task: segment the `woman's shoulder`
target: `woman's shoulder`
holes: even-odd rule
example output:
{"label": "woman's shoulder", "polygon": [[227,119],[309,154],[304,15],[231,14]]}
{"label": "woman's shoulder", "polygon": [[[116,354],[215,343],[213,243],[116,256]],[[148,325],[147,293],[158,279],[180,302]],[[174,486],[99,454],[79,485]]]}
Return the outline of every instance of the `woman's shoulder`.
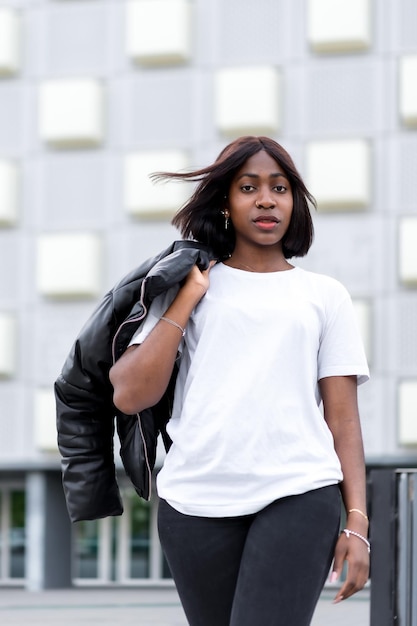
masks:
{"label": "woman's shoulder", "polygon": [[297,267],[298,274],[302,280],[316,290],[319,290],[325,294],[327,294],[342,297],[350,297],[348,290],[344,284],[334,277],[327,274],[316,272],[303,268]]}

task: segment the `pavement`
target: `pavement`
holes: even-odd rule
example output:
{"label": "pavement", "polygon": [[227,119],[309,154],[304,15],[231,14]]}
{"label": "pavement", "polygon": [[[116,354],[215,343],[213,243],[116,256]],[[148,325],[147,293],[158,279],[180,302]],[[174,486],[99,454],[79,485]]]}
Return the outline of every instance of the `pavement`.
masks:
{"label": "pavement", "polygon": [[[188,626],[176,592],[173,587],[142,587],[135,588],[74,588],[66,590],[49,590],[37,592],[5,587],[0,589],[0,626],[95,626],[120,626],[125,625],[146,626]],[[369,589],[364,589],[353,597],[336,605],[331,602],[335,594],[334,590],[324,589],[311,626],[369,626],[369,617],[370,601]],[[292,626],[288,624],[279,626]]]}

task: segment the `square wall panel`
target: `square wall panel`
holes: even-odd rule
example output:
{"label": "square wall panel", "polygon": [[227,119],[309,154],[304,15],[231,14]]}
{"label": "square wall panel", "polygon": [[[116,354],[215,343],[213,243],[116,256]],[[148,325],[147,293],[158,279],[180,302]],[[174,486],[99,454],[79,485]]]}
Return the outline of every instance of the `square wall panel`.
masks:
{"label": "square wall panel", "polygon": [[316,199],[318,204],[318,210],[330,211],[345,210],[360,210],[366,208],[370,201],[371,178],[370,147],[366,140],[345,140],[343,141],[323,141],[311,142],[307,147],[306,157],[308,186],[310,191]]}
{"label": "square wall panel", "polygon": [[402,283],[411,286],[417,287],[417,217],[406,217],[401,219],[399,225],[399,239],[398,243],[399,259],[399,277]]}
{"label": "square wall panel", "polygon": [[280,130],[281,124],[281,77],[280,72],[277,68],[269,66],[246,66],[219,69],[215,77],[215,122],[219,131],[225,135],[233,137],[246,134],[275,134]]}
{"label": "square wall panel", "polygon": [[370,0],[308,0],[308,37],[311,48],[317,52],[338,53],[369,49],[371,45],[371,11]]}
{"label": "square wall panel", "polygon": [[398,433],[400,445],[417,445],[417,379],[400,381],[398,393]]}
{"label": "square wall panel", "polygon": [[134,0],[127,3],[126,26],[126,42],[127,54],[137,63],[149,65],[162,65],[183,63],[189,60],[191,53],[191,3],[187,0]]}
{"label": "square wall panel", "polygon": [[56,409],[55,396],[53,390],[48,388],[41,388],[36,390],[35,394],[34,409],[34,444],[37,449],[44,452],[58,452],[57,439],[56,416]]}
{"label": "square wall panel", "polygon": [[371,361],[372,344],[371,331],[371,306],[368,301],[360,299],[352,299],[354,308],[357,318],[359,330],[361,335],[368,363]]}
{"label": "square wall panel", "polygon": [[399,77],[400,81],[399,90],[399,102],[400,118],[405,125],[412,126],[417,126],[417,55],[410,55],[402,57],[400,61],[400,70]]}
{"label": "square wall panel", "polygon": [[16,320],[12,314],[8,313],[0,312],[0,378],[5,378],[13,376],[15,374],[17,355],[17,343]]}
{"label": "square wall panel", "polygon": [[13,225],[16,223],[18,214],[18,168],[14,163],[7,160],[0,159],[0,227]]}
{"label": "square wall panel", "polygon": [[17,11],[4,7],[0,7],[0,76],[10,76],[15,74],[19,71],[20,61],[20,19]]}
{"label": "square wall panel", "polygon": [[40,293],[45,296],[59,298],[97,297],[101,290],[101,270],[102,260],[101,241],[99,235],[87,233],[55,233],[40,235],[38,240],[37,255],[37,286]]}
{"label": "square wall panel", "polygon": [[85,78],[71,79],[47,80],[40,85],[39,111],[40,138],[49,145],[57,147],[94,147],[100,145],[104,138],[104,101],[103,86],[99,80]]}
{"label": "square wall panel", "polygon": [[192,186],[185,181],[167,181],[153,182],[150,178],[150,174],[159,171],[178,172],[186,169],[188,165],[188,158],[185,152],[175,150],[171,151],[148,151],[132,153],[125,158],[125,172],[124,193],[126,209],[130,214],[141,217],[154,218],[172,216],[192,193]]}

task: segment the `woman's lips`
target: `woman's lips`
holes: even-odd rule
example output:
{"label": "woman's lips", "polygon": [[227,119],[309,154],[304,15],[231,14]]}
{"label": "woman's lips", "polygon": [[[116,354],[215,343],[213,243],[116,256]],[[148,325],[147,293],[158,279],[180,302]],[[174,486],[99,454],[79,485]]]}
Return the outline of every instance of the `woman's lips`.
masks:
{"label": "woman's lips", "polygon": [[270,231],[268,230],[273,230],[279,223],[278,219],[272,216],[260,216],[253,220],[256,226],[260,229]]}

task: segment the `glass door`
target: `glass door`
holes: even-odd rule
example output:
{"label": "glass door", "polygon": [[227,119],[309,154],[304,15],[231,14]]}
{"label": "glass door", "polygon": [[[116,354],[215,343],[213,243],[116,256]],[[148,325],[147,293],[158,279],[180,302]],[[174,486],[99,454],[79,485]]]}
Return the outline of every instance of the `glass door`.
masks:
{"label": "glass door", "polygon": [[134,584],[144,580],[156,580],[170,577],[169,571],[163,558],[157,534],[156,516],[157,512],[157,501],[147,502],[139,498],[132,488],[127,487],[122,490],[124,512],[122,516],[93,521],[78,522],[74,526],[75,535],[74,540],[75,549],[73,570],[75,582],[79,584]]}
{"label": "glass door", "polygon": [[4,584],[10,583],[14,584],[19,583],[23,584],[25,576],[25,560],[26,548],[25,525],[25,493],[23,488],[18,485],[0,485],[0,582]]}

